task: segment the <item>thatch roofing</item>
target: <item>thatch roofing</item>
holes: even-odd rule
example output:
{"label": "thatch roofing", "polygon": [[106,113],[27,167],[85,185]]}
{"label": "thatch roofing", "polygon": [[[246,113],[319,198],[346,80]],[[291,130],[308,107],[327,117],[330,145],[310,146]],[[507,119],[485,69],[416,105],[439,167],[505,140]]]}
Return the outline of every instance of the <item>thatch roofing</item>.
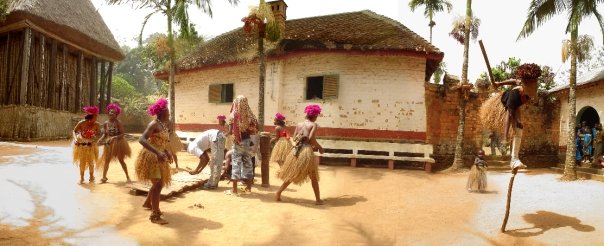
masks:
{"label": "thatch roofing", "polygon": [[[278,43],[265,43],[266,54],[269,58],[293,52],[305,51],[383,52],[423,57],[427,58],[426,74],[428,79],[445,54],[421,37],[400,23],[396,21],[368,10],[362,11],[329,15],[290,20],[286,20],[284,37]],[[255,37],[244,32],[242,28],[237,28],[208,41],[201,45],[195,52],[177,62],[178,71],[194,70],[221,64],[248,62],[256,58],[257,42]],[[164,73],[158,74],[159,77],[163,77]]]}
{"label": "thatch roofing", "polygon": [[[601,68],[591,71],[585,74],[578,78],[577,79],[577,85],[576,83],[577,88],[579,88],[585,86],[602,81],[604,81],[604,67],[601,67]],[[565,91],[569,89],[569,85],[567,84],[565,85],[560,85],[553,88],[548,91],[551,93],[555,93]]]}
{"label": "thatch roofing", "polygon": [[15,0],[9,8],[9,14],[5,23],[6,25],[26,19],[34,24],[55,35],[89,50],[95,52],[115,61],[124,59],[124,55],[119,45],[90,0]]}

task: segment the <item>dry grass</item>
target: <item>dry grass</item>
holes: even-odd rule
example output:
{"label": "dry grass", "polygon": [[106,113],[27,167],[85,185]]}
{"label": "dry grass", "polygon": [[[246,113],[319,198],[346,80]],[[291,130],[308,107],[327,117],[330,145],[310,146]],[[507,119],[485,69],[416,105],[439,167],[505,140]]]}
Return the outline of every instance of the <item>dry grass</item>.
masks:
{"label": "dry grass", "polygon": [[502,92],[496,93],[498,94],[493,95],[484,102],[480,108],[479,113],[480,121],[482,125],[483,129],[487,129],[498,133],[502,133],[503,128],[504,130],[504,125],[506,113],[505,109],[501,102]]}

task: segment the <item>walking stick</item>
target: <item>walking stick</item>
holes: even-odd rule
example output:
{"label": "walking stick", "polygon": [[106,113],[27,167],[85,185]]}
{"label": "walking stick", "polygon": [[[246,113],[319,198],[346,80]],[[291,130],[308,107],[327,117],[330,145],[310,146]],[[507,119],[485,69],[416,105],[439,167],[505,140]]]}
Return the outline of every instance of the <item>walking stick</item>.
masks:
{"label": "walking stick", "polygon": [[517,173],[518,169],[516,168],[515,167],[512,171],[512,175],[510,178],[509,184],[508,187],[507,198],[506,209],[504,218],[503,223],[501,227],[501,232],[505,232],[505,230],[507,223],[509,215],[511,199],[512,190],[513,186],[514,179]]}
{"label": "walking stick", "polygon": [[487,67],[487,70],[491,84],[492,84],[494,88],[495,86],[496,88],[495,83],[494,77],[492,73],[489,60],[487,56],[486,51],[483,44],[482,40],[479,40],[479,44]]}

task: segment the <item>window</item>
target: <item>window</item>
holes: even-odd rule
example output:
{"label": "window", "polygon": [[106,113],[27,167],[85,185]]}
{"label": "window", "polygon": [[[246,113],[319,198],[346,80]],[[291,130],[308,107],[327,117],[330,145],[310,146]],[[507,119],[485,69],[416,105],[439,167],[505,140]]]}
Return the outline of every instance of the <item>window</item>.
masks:
{"label": "window", "polygon": [[229,103],[233,101],[233,85],[232,83],[230,84],[213,84],[209,86],[209,102],[212,103]]}
{"label": "window", "polygon": [[338,86],[338,81],[339,79],[337,75],[326,75],[320,76],[307,77],[306,82],[306,100],[327,99],[333,99],[337,98]]}

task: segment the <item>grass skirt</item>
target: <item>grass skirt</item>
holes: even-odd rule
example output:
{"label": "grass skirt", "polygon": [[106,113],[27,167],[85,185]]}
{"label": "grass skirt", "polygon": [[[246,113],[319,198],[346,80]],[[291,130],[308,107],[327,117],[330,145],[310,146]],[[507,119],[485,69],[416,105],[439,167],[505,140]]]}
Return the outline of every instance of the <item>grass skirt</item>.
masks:
{"label": "grass skirt", "polygon": [[74,142],[73,149],[73,161],[75,165],[80,166],[81,170],[84,170],[87,166],[92,171],[94,167],[94,163],[98,158],[98,148],[97,144],[93,142],[91,145],[76,145]]}
{"label": "grass skirt", "polygon": [[307,181],[312,177],[316,177],[317,180],[319,180],[318,165],[315,161],[313,149],[310,145],[304,145],[299,152],[298,156],[295,155],[295,151],[290,151],[287,156],[283,165],[277,174],[278,177],[284,181],[288,181],[293,183],[299,185]]}
{"label": "grass skirt", "polygon": [[281,164],[284,162],[289,152],[292,150],[293,146],[289,140],[284,137],[280,137],[277,141],[274,147],[273,147],[270,159],[271,162],[281,162]]}
{"label": "grass skirt", "polygon": [[501,102],[501,100],[503,93],[499,91],[498,93],[488,98],[481,106],[479,110],[479,116],[481,124],[483,129],[497,132],[501,134],[504,129],[505,119],[508,113],[505,108]]}
{"label": "grass skirt", "polygon": [[121,157],[122,161],[125,157],[131,157],[131,150],[129,144],[125,138],[117,138],[110,144],[104,145],[104,149],[100,159],[96,162],[98,163],[96,168],[99,170],[103,170],[106,164],[108,166],[111,161],[119,160]]}
{"label": "grass skirt", "polygon": [[466,187],[468,191],[479,191],[481,192],[486,190],[487,186],[487,176],[486,174],[487,168],[483,166],[472,165],[469,177],[468,178]]}
{"label": "grass skirt", "polygon": [[135,162],[135,169],[137,177],[140,182],[146,183],[150,183],[151,179],[160,178],[155,176],[156,174],[160,173],[162,182],[165,187],[171,183],[171,175],[170,166],[168,162],[160,162],[155,154],[145,148],[142,148],[139,153]]}
{"label": "grass skirt", "polygon": [[183,150],[183,145],[180,139],[177,135],[176,133],[171,133],[170,136],[169,141],[169,145],[168,147],[170,148],[171,152],[175,154]]}

